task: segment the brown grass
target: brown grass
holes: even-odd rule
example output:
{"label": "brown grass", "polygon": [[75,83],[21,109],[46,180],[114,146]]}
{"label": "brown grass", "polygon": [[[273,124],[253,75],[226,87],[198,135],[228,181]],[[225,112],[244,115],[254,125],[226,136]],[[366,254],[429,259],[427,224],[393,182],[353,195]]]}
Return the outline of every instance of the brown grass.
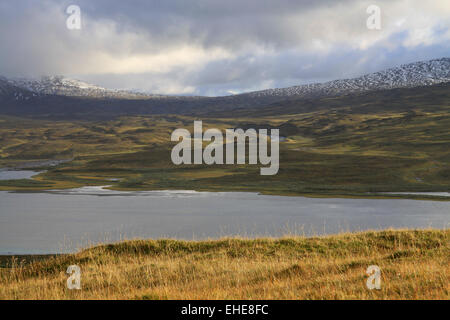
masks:
{"label": "brown grass", "polygon": [[[272,239],[226,239],[206,241],[139,240],[96,246],[72,255],[65,255],[32,262],[11,261],[13,265],[0,269],[0,299],[449,299],[449,250],[450,230],[391,230],[322,237],[305,238],[301,237]],[[368,290],[365,285],[367,277],[365,270],[370,265],[379,265],[382,273],[381,290]],[[81,267],[81,290],[67,290],[66,285],[67,275],[65,271],[71,263]]]}

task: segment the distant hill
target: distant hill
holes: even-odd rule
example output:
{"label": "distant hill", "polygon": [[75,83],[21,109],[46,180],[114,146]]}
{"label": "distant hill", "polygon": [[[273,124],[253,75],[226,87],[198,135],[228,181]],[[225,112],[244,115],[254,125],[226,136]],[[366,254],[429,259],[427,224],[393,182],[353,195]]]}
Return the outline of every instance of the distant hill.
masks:
{"label": "distant hill", "polygon": [[318,99],[351,95],[360,96],[360,94],[381,91],[385,92],[393,89],[426,87],[450,82],[450,58],[443,58],[412,63],[351,79],[336,80],[323,83],[310,84],[285,88],[258,91],[229,96],[215,97],[203,97],[158,95],[120,90],[111,90],[77,80],[67,79],[59,76],[47,77],[38,80],[34,79],[8,79],[0,76],[0,114],[26,116],[58,118],[107,118],[123,115],[166,114],[202,114],[247,109],[252,110],[256,108],[277,106],[279,113],[288,111],[280,109],[283,105],[287,108],[292,108],[294,101],[306,101],[314,108],[314,101]]}

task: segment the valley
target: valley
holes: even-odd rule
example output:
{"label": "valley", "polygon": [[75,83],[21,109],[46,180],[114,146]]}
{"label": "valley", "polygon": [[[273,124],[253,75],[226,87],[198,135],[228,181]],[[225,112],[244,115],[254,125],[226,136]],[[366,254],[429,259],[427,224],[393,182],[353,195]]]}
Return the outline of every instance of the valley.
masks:
{"label": "valley", "polygon": [[[121,116],[110,120],[55,120],[5,116],[0,117],[0,167],[14,166],[20,163],[46,159],[67,159],[72,161],[55,166],[39,168],[48,170],[31,180],[0,181],[0,190],[38,190],[107,185],[116,190],[141,190],[186,189],[209,191],[248,191],[269,194],[331,197],[380,197],[375,192],[447,192],[450,188],[450,84],[380,91],[332,98],[290,100],[262,107],[238,109],[232,111],[189,115],[175,114]],[[170,160],[170,153],[174,143],[170,141],[170,133],[177,128],[187,128],[192,131],[193,120],[203,119],[204,129],[213,128],[280,128],[280,135],[285,138],[280,144],[280,170],[275,176],[259,176],[259,166],[245,165],[189,165],[175,166]],[[428,198],[424,195],[401,195],[410,198]],[[382,197],[400,197],[395,194]]]}

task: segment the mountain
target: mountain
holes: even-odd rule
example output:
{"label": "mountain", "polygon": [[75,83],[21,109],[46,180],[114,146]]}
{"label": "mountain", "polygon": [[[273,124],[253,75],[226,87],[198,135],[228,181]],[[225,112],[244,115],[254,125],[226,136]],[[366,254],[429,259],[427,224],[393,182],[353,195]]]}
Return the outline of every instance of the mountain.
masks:
{"label": "mountain", "polygon": [[[431,85],[450,81],[450,57],[426,61],[422,61],[403,65],[378,72],[351,79],[336,80],[323,83],[318,83],[282,88],[264,90],[217,98],[233,97],[237,98],[244,97],[254,98],[261,97],[297,97],[328,96],[383,89],[388,89]],[[9,84],[32,92],[41,95],[59,95],[77,97],[132,99],[174,98],[173,96],[149,94],[132,91],[107,89],[77,80],[69,79],[59,76],[52,76],[39,79],[5,79]]]}
{"label": "mountain", "polygon": [[270,89],[242,94],[243,96],[254,97],[274,96],[283,97],[316,97],[333,96],[358,92],[399,88],[406,88],[431,85],[450,81],[450,58],[442,58],[426,61],[422,61],[403,65],[378,72],[351,79],[336,80],[323,83],[317,83],[277,89]]}
{"label": "mountain", "polygon": [[6,78],[0,77],[0,97],[3,101],[4,100],[8,98],[22,97],[20,98],[27,96],[31,97],[33,93],[28,90],[18,87],[10,83]]}
{"label": "mountain", "polygon": [[106,89],[102,87],[77,80],[65,78],[62,76],[47,76],[40,79],[28,79],[24,78],[10,79],[2,78],[5,80],[11,85],[23,89],[30,91],[38,95],[57,95],[73,97],[106,98],[107,99],[157,99],[166,98],[169,96],[140,93],[123,90]]}
{"label": "mountain", "polygon": [[68,79],[60,76],[44,77],[38,80],[34,79],[8,79],[0,76],[0,114],[72,118],[113,117],[120,115],[164,114],[172,113],[179,114],[200,114],[219,112],[224,112],[237,109],[252,109],[300,99],[313,99],[359,94],[366,92],[404,88],[411,88],[427,86],[450,82],[450,58],[443,58],[412,63],[351,79],[347,79],[275,89],[269,89],[229,96],[215,97],[174,96],[149,94],[122,90],[111,90],[77,80]]}

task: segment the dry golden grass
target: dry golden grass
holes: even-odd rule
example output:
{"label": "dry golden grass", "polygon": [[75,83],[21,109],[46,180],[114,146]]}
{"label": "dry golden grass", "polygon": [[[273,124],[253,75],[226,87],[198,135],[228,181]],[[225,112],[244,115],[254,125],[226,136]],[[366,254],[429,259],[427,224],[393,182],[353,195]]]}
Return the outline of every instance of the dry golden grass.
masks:
{"label": "dry golden grass", "polygon": [[[449,250],[450,230],[388,230],[384,231],[309,238],[302,237],[271,239],[226,239],[210,241],[137,240],[98,246],[77,253],[24,264],[17,261],[13,267],[0,269],[0,299],[449,299]],[[367,277],[365,270],[370,265],[379,265],[382,273],[381,290],[368,290],[365,285]],[[64,271],[72,264],[80,265],[82,290],[67,290],[66,285],[67,275]]]}

